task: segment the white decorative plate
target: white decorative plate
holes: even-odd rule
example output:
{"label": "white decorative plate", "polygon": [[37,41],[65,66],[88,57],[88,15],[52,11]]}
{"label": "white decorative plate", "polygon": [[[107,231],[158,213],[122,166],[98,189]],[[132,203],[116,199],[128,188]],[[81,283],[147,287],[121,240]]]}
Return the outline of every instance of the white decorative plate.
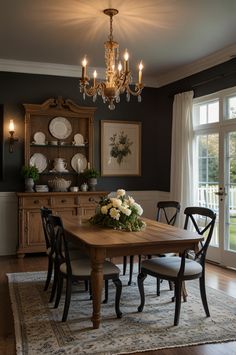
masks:
{"label": "white decorative plate", "polygon": [[75,145],[84,145],[84,139],[83,135],[82,135],[78,133],[74,135],[74,139]]}
{"label": "white decorative plate", "polygon": [[60,139],[64,139],[70,136],[71,132],[72,132],[72,128],[70,123],[66,118],[62,117],[56,117],[50,121],[49,128],[50,133],[56,138]]}
{"label": "white decorative plate", "polygon": [[71,165],[74,170],[78,173],[81,173],[86,169],[87,165],[87,161],[86,157],[82,154],[80,153],[78,153],[74,155],[71,160]]}
{"label": "white decorative plate", "polygon": [[30,159],[30,166],[36,166],[39,171],[39,173],[43,172],[46,169],[47,165],[47,159],[43,154],[39,153],[36,153],[32,155]]}
{"label": "white decorative plate", "polygon": [[45,145],[45,138],[46,138],[44,133],[42,132],[36,132],[34,135],[34,143],[37,144]]}

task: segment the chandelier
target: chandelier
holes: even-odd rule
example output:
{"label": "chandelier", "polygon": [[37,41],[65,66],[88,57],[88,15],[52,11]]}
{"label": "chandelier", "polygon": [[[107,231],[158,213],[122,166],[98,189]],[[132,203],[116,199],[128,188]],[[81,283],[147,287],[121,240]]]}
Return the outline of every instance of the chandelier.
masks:
{"label": "chandelier", "polygon": [[112,28],[113,16],[118,15],[118,10],[110,8],[103,11],[103,12],[110,17],[110,33],[107,40],[104,44],[105,50],[105,62],[106,66],[105,77],[105,81],[99,82],[97,80],[97,74],[96,69],[93,74],[93,83],[90,85],[86,70],[87,70],[87,61],[86,56],[82,62],[82,77],[80,80],[80,90],[85,101],[86,95],[93,98],[93,102],[95,102],[98,95],[102,97],[104,103],[108,103],[109,110],[114,110],[115,106],[114,102],[119,103],[121,94],[126,93],[126,99],[128,103],[130,100],[130,95],[137,96],[138,98],[138,102],[141,102],[141,93],[143,88],[142,79],[142,73],[143,65],[141,60],[139,65],[138,78],[138,82],[135,84],[134,89],[131,89],[132,77],[129,67],[129,55],[126,48],[124,55],[123,67],[119,57],[119,44],[113,40],[113,26]]}

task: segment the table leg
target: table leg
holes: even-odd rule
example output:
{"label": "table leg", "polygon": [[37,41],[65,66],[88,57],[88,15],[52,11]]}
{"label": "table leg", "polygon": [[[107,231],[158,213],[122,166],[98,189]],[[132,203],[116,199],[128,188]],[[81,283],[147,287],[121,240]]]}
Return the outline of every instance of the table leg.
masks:
{"label": "table leg", "polygon": [[94,329],[98,329],[100,324],[100,310],[102,297],[103,281],[103,265],[105,258],[102,253],[94,253],[94,255],[91,255],[91,267],[92,265],[91,278],[92,295],[93,303],[93,314],[91,319],[93,323],[93,327]]}

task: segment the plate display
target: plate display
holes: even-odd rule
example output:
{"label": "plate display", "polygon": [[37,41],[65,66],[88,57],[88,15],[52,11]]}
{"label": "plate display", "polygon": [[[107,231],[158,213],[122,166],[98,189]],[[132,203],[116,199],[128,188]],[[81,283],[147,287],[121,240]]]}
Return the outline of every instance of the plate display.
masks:
{"label": "plate display", "polygon": [[84,139],[83,135],[82,135],[78,133],[74,135],[74,139],[75,145],[84,145]]}
{"label": "plate display", "polygon": [[86,169],[87,165],[87,161],[86,157],[82,154],[80,153],[78,153],[74,155],[71,160],[71,165],[74,170],[78,173],[81,173]]}
{"label": "plate display", "polygon": [[72,131],[72,127],[70,123],[66,118],[62,117],[54,117],[50,122],[49,126],[49,130],[52,136],[59,139],[64,139],[70,136],[70,135]]}
{"label": "plate display", "polygon": [[42,132],[36,132],[34,135],[34,143],[37,144],[45,145],[45,139],[46,137],[44,133]]}
{"label": "plate display", "polygon": [[47,165],[47,159],[43,154],[39,153],[36,153],[32,155],[30,159],[30,166],[36,166],[37,170],[38,168],[39,173],[43,172],[46,169]]}

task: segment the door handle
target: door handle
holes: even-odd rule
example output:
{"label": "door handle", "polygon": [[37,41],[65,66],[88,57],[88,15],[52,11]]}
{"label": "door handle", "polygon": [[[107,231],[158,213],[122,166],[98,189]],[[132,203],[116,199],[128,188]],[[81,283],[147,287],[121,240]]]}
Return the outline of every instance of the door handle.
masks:
{"label": "door handle", "polygon": [[228,194],[225,192],[225,188],[222,190],[223,189],[219,189],[222,191],[215,192],[216,195],[222,196],[226,196]]}

